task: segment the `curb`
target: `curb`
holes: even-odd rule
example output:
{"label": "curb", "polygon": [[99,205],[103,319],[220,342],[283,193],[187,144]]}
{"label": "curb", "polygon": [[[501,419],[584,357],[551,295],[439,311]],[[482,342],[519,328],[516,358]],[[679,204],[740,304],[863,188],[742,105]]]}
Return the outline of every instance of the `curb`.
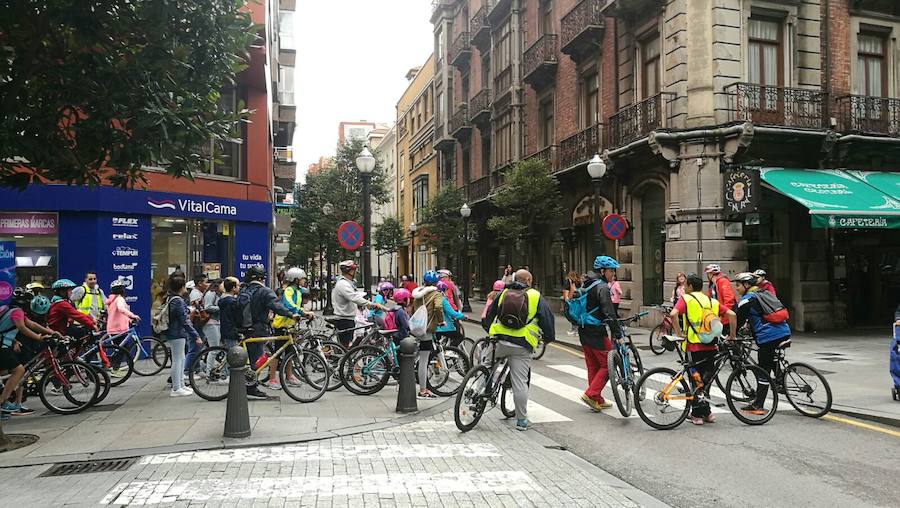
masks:
{"label": "curb", "polygon": [[279,438],[223,438],[218,440],[154,447],[62,455],[43,456],[38,458],[18,460],[8,464],[0,464],[0,469],[6,469],[91,460],[113,460],[134,458],[143,456],[206,450],[233,449],[266,446],[298,444],[380,430],[417,421],[447,410],[454,399],[448,398],[435,406],[412,413],[396,417],[386,421],[360,425],[320,432],[289,435]]}
{"label": "curb", "polygon": [[900,418],[890,415],[869,411],[863,409],[850,406],[843,406],[833,404],[831,408],[830,412],[856,418],[861,420],[865,420],[896,428],[900,428]]}

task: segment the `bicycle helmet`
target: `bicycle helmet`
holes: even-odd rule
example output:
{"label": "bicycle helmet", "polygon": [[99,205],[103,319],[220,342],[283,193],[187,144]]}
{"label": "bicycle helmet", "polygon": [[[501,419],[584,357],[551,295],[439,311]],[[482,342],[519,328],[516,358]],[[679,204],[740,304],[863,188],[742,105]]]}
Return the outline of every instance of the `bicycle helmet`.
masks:
{"label": "bicycle helmet", "polygon": [[442,269],[437,271],[439,277],[442,278],[447,278],[452,277],[452,274],[450,270],[446,269]]}
{"label": "bicycle helmet", "polygon": [[30,304],[31,311],[37,315],[46,315],[49,311],[51,303],[47,297],[42,295],[38,295],[33,298]]}
{"label": "bicycle helmet", "polygon": [[753,274],[759,277],[763,278],[767,277],[767,274],[765,270],[761,269],[757,269],[757,270],[753,272]]}
{"label": "bicycle helmet", "polygon": [[448,290],[450,286],[445,281],[441,280],[436,284],[438,291],[444,292]]}
{"label": "bicycle helmet", "polygon": [[409,291],[403,288],[399,288],[394,291],[392,297],[393,301],[401,305],[407,304],[411,300],[411,295]]}
{"label": "bicycle helmet", "polygon": [[388,282],[383,282],[378,285],[378,291],[379,293],[383,293],[390,292],[395,290],[395,287],[392,283]]}
{"label": "bicycle helmet", "polygon": [[123,287],[127,288],[128,284],[129,281],[125,279],[119,278],[115,280],[109,285],[111,290],[119,287]]}
{"label": "bicycle helmet", "polygon": [[304,270],[298,267],[291,267],[286,271],[285,275],[285,279],[289,282],[293,282],[300,279],[307,279],[307,275]]}
{"label": "bicycle helmet", "polygon": [[493,283],[492,290],[495,291],[501,291],[505,288],[506,284],[501,280],[497,280]]}
{"label": "bicycle helmet", "polygon": [[59,279],[53,283],[51,287],[53,290],[64,289],[71,289],[77,286],[74,282],[68,279]]}
{"label": "bicycle helmet", "polygon": [[432,270],[424,272],[423,278],[423,282],[428,285],[433,285],[437,283],[439,279],[438,273]]}
{"label": "bicycle helmet", "polygon": [[246,277],[251,280],[260,280],[264,279],[266,275],[264,269],[257,265],[252,265],[247,269],[246,273]]}
{"label": "bicycle helmet", "polygon": [[33,282],[26,285],[25,288],[26,291],[33,294],[39,290],[41,290],[45,289],[44,285],[42,283],[38,282]]}
{"label": "bicycle helmet", "polygon": [[358,268],[358,265],[352,260],[346,260],[339,263],[339,267],[342,273],[346,273]]}
{"label": "bicycle helmet", "polygon": [[757,276],[753,273],[745,272],[736,274],[732,279],[731,278],[732,282],[755,284],[757,280]]}
{"label": "bicycle helmet", "polygon": [[706,266],[705,271],[706,274],[718,274],[722,272],[721,267],[717,264],[710,264]]}
{"label": "bicycle helmet", "polygon": [[12,306],[17,307],[21,309],[27,309],[32,301],[32,295],[21,288],[16,288],[14,291],[13,296],[11,300]]}
{"label": "bicycle helmet", "polygon": [[608,256],[599,256],[595,258],[593,265],[593,269],[618,269],[620,266],[618,262],[615,259]]}

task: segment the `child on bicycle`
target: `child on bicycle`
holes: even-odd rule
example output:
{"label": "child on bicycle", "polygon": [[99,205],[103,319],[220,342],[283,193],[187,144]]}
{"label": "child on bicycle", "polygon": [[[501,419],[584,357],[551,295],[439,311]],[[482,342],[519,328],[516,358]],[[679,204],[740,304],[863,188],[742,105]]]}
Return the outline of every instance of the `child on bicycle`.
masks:
{"label": "child on bicycle", "polygon": [[394,319],[394,326],[397,330],[393,335],[392,339],[397,343],[404,338],[409,337],[409,315],[407,311],[411,303],[412,298],[410,292],[402,288],[394,289],[392,299],[398,305],[393,309],[386,312],[393,313]]}

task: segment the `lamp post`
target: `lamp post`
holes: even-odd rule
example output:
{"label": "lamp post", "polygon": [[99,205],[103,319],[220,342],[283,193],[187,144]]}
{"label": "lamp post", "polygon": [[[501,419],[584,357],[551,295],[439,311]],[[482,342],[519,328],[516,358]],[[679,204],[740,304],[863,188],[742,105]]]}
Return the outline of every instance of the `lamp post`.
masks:
{"label": "lamp post", "polygon": [[462,291],[463,295],[462,312],[472,312],[469,302],[468,297],[470,288],[469,261],[468,256],[469,252],[468,237],[468,230],[469,220],[472,210],[465,202],[460,209],[460,214],[463,219],[464,226],[462,263],[462,275],[464,284]]}
{"label": "lamp post", "polygon": [[356,159],[356,164],[362,178],[363,190],[363,244],[362,257],[363,287],[366,293],[369,294],[372,280],[371,273],[370,244],[371,246],[371,220],[370,189],[371,177],[376,165],[376,161],[367,147],[364,147]]}
{"label": "lamp post", "polygon": [[596,154],[587,165],[587,169],[592,181],[593,187],[593,223],[594,221],[593,236],[596,256],[605,255],[605,243],[603,239],[601,231],[600,206],[601,195],[600,197],[601,182],[607,171],[607,167],[598,154]]}
{"label": "lamp post", "polygon": [[408,227],[410,235],[410,252],[409,257],[410,273],[414,278],[415,276],[415,234],[418,227],[416,223],[412,222]]}
{"label": "lamp post", "polygon": [[[325,282],[326,296],[326,304],[323,310],[323,315],[333,315],[333,310],[331,294],[331,282],[332,276],[331,267],[332,265],[330,248],[328,248],[328,242],[323,243],[326,253],[326,278]],[[326,202],[322,209],[324,217],[329,217],[333,211],[333,206],[330,202]]]}

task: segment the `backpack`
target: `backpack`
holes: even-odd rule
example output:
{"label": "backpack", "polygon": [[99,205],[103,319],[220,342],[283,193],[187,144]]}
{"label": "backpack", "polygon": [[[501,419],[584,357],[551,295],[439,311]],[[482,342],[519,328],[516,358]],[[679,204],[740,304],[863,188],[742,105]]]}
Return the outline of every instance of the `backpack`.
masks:
{"label": "backpack", "polygon": [[396,310],[392,310],[383,312],[383,330],[396,330],[397,326],[396,325],[396,318],[395,316]]}
{"label": "backpack", "polygon": [[527,289],[520,289],[508,288],[500,296],[500,302],[497,314],[497,320],[505,327],[511,329],[520,329],[531,323],[528,318],[529,304],[529,298]]}
{"label": "backpack", "polygon": [[237,297],[237,309],[236,313],[237,320],[234,327],[238,330],[243,331],[251,329],[253,325],[253,319],[251,307],[251,301],[256,292],[256,288],[251,285],[247,285],[241,289]]}
{"label": "backpack", "polygon": [[779,324],[788,320],[790,316],[788,311],[779,299],[769,291],[758,291],[753,293],[759,302],[762,310],[762,319],[768,323]]}
{"label": "backpack", "polygon": [[599,309],[599,307],[589,310],[587,308],[588,295],[593,288],[604,281],[598,279],[585,288],[580,288],[574,291],[572,298],[564,301],[564,315],[570,322],[580,327],[593,326],[600,326],[603,322],[593,314]]}
{"label": "backpack", "polygon": [[709,344],[722,335],[723,325],[717,314],[713,310],[711,301],[709,307],[704,307],[696,297],[690,294],[684,296],[689,296],[695,300],[701,307],[701,315],[699,327],[695,327],[693,323],[687,316],[687,312],[685,312],[685,320],[697,336],[702,344]]}
{"label": "backpack", "polygon": [[[436,290],[428,293],[415,301],[415,311],[410,320],[411,333],[417,337],[422,338],[428,333],[432,333],[436,330],[438,325],[443,319],[443,313],[442,300],[445,296],[439,291]],[[424,329],[420,334],[416,333],[419,329],[422,322],[425,322]],[[416,331],[412,331],[413,327],[416,327]]]}
{"label": "backpack", "polygon": [[173,297],[167,296],[164,303],[160,304],[151,317],[151,326],[153,331],[158,334],[166,332],[169,328],[170,317],[169,308],[170,303]]}

